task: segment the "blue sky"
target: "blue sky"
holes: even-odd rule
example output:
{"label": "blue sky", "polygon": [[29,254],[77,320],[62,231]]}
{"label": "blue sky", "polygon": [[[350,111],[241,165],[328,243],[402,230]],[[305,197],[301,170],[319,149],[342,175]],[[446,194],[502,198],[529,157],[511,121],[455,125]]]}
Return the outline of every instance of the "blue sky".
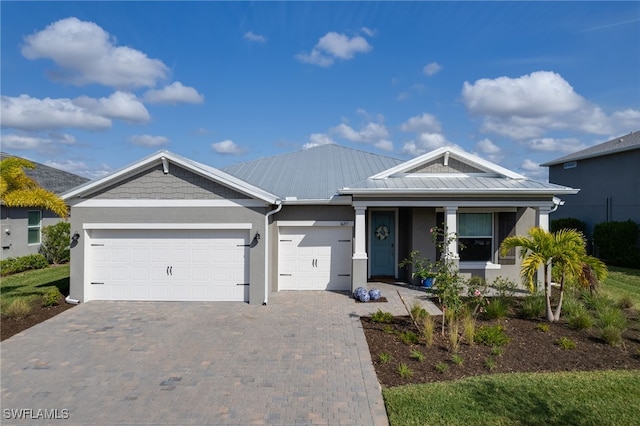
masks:
{"label": "blue sky", "polygon": [[530,177],[546,181],[548,171],[539,164],[640,128],[640,2],[347,2],[1,2],[2,151],[94,178],[129,164],[162,148],[216,167],[303,149],[330,142],[406,160],[444,145],[455,145]]}

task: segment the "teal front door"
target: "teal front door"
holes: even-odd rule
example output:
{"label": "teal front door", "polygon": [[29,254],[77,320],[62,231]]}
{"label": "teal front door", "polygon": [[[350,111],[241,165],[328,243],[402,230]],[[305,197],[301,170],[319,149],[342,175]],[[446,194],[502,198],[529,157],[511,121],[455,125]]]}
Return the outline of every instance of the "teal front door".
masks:
{"label": "teal front door", "polygon": [[395,276],[395,238],[395,213],[392,211],[373,211],[371,215],[370,238],[371,245],[370,262],[371,276]]}

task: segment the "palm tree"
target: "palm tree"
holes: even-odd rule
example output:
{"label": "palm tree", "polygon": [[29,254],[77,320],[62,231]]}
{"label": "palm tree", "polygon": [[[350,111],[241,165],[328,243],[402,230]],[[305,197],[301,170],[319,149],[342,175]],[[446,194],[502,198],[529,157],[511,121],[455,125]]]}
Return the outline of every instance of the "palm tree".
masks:
{"label": "palm tree", "polygon": [[51,211],[62,218],[66,218],[67,214],[67,207],[64,201],[55,194],[40,187],[37,182],[25,174],[24,168],[34,169],[35,165],[31,162],[22,158],[12,157],[8,157],[0,162],[0,197],[7,207],[30,207],[46,209]]}
{"label": "palm tree", "polygon": [[[521,273],[523,280],[528,286],[530,291],[534,293],[536,286],[536,274],[539,269],[543,268],[547,321],[558,321],[560,317],[564,291],[564,285],[567,279],[574,279],[579,283],[590,288],[594,278],[601,281],[606,277],[607,271],[606,266],[599,260],[586,254],[586,244],[583,234],[573,229],[563,229],[555,233],[550,233],[540,228],[533,228],[528,231],[528,236],[514,236],[506,238],[501,245],[501,251],[505,254],[510,250],[518,247],[522,248],[519,255],[522,260],[521,267]],[[549,272],[552,264],[556,265],[560,273],[560,293],[555,312],[553,312],[551,305],[551,283],[549,279]]]}

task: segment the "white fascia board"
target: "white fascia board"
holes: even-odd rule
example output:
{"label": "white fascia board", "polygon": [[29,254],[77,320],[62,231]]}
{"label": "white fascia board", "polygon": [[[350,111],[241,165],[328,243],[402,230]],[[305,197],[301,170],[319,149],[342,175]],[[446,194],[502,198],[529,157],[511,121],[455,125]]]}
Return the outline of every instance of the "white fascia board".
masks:
{"label": "white fascia board", "polygon": [[466,207],[477,208],[503,208],[526,207],[551,207],[553,203],[549,200],[506,200],[496,201],[489,199],[480,201],[478,200],[459,200],[441,201],[419,200],[412,201],[410,200],[396,201],[374,200],[361,200],[353,202],[354,208],[389,207],[433,207],[438,208],[455,207],[462,208]]}
{"label": "white fascia board", "polygon": [[348,195],[341,195],[339,196],[329,199],[287,199],[281,200],[281,204],[286,205],[351,205],[352,197]]}
{"label": "white fascia board", "polygon": [[70,202],[70,206],[76,208],[83,208],[87,207],[94,208],[98,207],[115,208],[159,208],[182,207],[188,208],[193,207],[267,207],[269,204],[263,201],[252,199],[214,199],[210,200],[194,199],[179,199],[175,200],[155,199],[76,199]]}
{"label": "white fascia board", "polygon": [[276,225],[279,227],[354,227],[354,221],[306,221],[284,220],[276,221]]}
{"label": "white fascia board", "polygon": [[249,196],[263,200],[271,204],[276,204],[278,197],[219,170],[190,160],[165,150],[161,150],[136,162],[101,178],[75,188],[68,192],[61,195],[62,200],[68,200],[72,198],[77,197],[109,184],[117,182],[138,170],[142,170],[151,165],[156,163],[164,158],[187,169],[204,177],[211,179]]}
{"label": "white fascia board", "polygon": [[479,168],[495,172],[500,175],[514,179],[527,179],[524,175],[519,174],[476,156],[453,146],[445,146],[424,154],[406,162],[372,176],[371,179],[383,179],[396,174],[403,173],[416,167],[432,160],[448,152],[455,158],[465,163],[476,166]]}
{"label": "white fascia board", "polygon": [[252,230],[252,223],[83,223],[83,229],[88,230],[139,230],[153,230],[155,229],[162,230],[172,229],[181,230]]}
{"label": "white fascia board", "polygon": [[398,195],[402,196],[411,195],[415,196],[434,195],[450,194],[472,196],[483,195],[495,195],[499,196],[510,195],[544,195],[551,196],[555,194],[576,194],[579,190],[571,188],[545,189],[512,189],[508,188],[488,189],[477,189],[473,190],[467,189],[458,189],[450,188],[422,190],[409,188],[405,189],[371,188],[352,189],[344,188],[339,192],[356,196],[385,196],[389,197]]}

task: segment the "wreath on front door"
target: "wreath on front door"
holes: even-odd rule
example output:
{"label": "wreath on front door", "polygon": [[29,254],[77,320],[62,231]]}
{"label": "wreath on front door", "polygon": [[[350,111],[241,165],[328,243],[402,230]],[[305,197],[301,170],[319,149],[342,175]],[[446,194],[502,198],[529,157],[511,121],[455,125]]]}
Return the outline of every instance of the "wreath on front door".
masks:
{"label": "wreath on front door", "polygon": [[377,239],[382,240],[386,239],[389,235],[389,231],[388,227],[384,225],[380,225],[380,226],[376,228],[375,233]]}

